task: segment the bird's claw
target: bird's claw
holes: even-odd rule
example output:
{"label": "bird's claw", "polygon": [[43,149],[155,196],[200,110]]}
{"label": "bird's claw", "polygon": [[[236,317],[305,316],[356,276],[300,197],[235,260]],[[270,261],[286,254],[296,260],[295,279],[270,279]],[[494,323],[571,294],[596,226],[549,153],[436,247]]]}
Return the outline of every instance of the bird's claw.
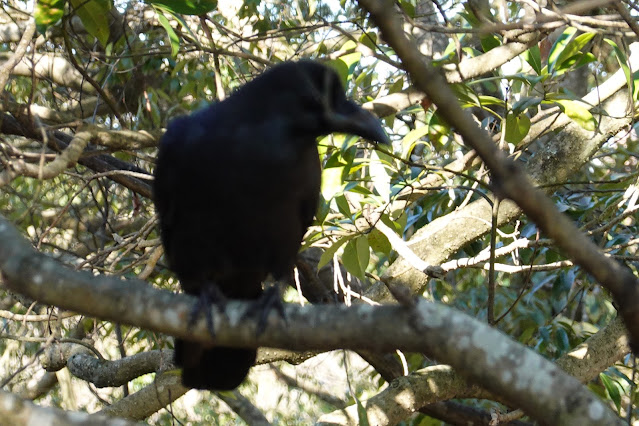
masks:
{"label": "bird's claw", "polygon": [[256,335],[262,334],[266,328],[268,316],[272,310],[276,311],[286,324],[288,324],[288,320],[285,312],[280,290],[278,286],[274,285],[275,286],[268,287],[260,298],[255,303],[255,308],[250,310],[247,314],[248,316],[259,315],[256,330]]}
{"label": "bird's claw", "polygon": [[212,306],[216,306],[225,314],[225,309],[227,300],[216,284],[212,283],[208,283],[208,285],[203,286],[198,299],[193,309],[190,313],[188,321],[188,326],[193,327],[202,312],[205,316],[207,329],[212,337],[215,337],[215,331],[213,317]]}

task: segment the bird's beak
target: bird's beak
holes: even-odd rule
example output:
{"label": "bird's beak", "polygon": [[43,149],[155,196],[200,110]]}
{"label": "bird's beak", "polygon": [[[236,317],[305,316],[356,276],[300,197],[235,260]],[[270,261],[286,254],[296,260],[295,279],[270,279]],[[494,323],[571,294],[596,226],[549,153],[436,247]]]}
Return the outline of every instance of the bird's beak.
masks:
{"label": "bird's beak", "polygon": [[374,142],[382,144],[390,145],[391,141],[381,125],[379,119],[369,112],[357,105],[352,104],[356,107],[347,112],[330,111],[328,119],[329,123],[333,131],[347,133],[357,135]]}

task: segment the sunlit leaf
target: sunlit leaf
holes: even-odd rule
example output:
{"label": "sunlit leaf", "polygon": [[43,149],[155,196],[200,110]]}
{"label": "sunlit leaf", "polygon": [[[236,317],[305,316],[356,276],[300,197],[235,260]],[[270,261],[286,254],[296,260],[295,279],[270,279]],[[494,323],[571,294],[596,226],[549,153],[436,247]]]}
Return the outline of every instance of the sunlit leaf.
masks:
{"label": "sunlit leaf", "polygon": [[376,191],[381,197],[384,202],[390,202],[391,178],[380,158],[380,154],[376,151],[372,151],[371,156],[371,160],[369,166],[369,170],[370,176]]}
{"label": "sunlit leaf", "polygon": [[340,58],[332,60],[328,61],[327,60],[326,64],[332,67],[336,71],[339,76],[343,86],[346,86],[349,76],[349,66]]}
{"label": "sunlit leaf", "polygon": [[[594,37],[595,33],[585,33],[581,34],[570,41],[559,52],[559,54],[554,61],[554,69],[558,71],[569,66],[566,62],[571,58],[578,54],[580,54],[586,45]],[[549,59],[549,64],[551,63]]]}
{"label": "sunlit leaf", "polygon": [[148,3],[154,5],[161,5],[168,10],[176,14],[191,15],[202,15],[216,9],[217,5],[217,0],[183,0],[179,1],[169,0],[144,0]]}
{"label": "sunlit leaf", "polygon": [[38,0],[35,7],[34,15],[38,32],[44,34],[48,28],[58,22],[64,14],[64,8],[66,1],[64,0]]}
{"label": "sunlit leaf", "polygon": [[344,187],[342,176],[345,167],[331,167],[323,170],[322,177],[321,192],[325,199],[330,200],[338,193],[342,191]]}
{"label": "sunlit leaf", "polygon": [[377,34],[374,32],[365,32],[367,33],[363,33],[360,37],[358,41],[369,48],[374,51],[378,49],[376,45],[377,41]]}
{"label": "sunlit leaf", "polygon": [[179,39],[177,35],[171,26],[168,20],[164,14],[158,9],[158,20],[159,22],[165,30],[167,34],[171,48],[171,53],[172,57],[176,57],[177,53],[178,53],[180,44]]}
{"label": "sunlit leaf", "polygon": [[550,51],[548,59],[548,72],[551,73],[554,71],[554,68],[563,51],[569,43],[574,36],[577,30],[573,27],[568,27],[557,39],[553,45]]}
{"label": "sunlit leaf", "polygon": [[402,158],[407,158],[408,155],[413,148],[416,142],[429,133],[429,126],[420,126],[415,129],[411,130],[402,140]]}
{"label": "sunlit leaf", "polygon": [[561,99],[555,101],[561,106],[564,113],[583,128],[590,131],[594,131],[597,125],[597,121],[590,112],[587,106],[581,102],[570,100]]}
{"label": "sunlit leaf", "polygon": [[603,40],[608,43],[613,49],[613,51],[618,62],[624,73],[626,80],[626,82],[631,89],[631,91],[635,100],[638,98],[637,93],[639,92],[639,88],[635,84],[636,77],[634,79],[627,58],[624,53],[614,41],[606,38]]}

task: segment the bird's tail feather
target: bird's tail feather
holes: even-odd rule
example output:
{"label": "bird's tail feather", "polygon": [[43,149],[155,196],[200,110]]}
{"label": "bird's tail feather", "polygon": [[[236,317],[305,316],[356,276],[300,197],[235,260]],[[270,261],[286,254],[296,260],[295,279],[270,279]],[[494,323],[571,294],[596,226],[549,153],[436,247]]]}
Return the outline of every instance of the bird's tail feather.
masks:
{"label": "bird's tail feather", "polygon": [[185,341],[180,339],[175,339],[175,364],[182,367],[182,382],[184,386],[197,389],[220,390],[231,390],[240,385],[247,375],[249,370],[255,364],[257,351],[253,349],[244,349],[224,347],[208,347],[196,342]]}

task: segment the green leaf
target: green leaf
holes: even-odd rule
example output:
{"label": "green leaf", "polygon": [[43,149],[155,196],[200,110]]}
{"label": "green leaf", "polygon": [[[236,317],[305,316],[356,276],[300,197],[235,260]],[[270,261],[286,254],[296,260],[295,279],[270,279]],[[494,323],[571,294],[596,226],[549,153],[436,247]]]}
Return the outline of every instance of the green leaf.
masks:
{"label": "green leaf", "polygon": [[358,419],[358,424],[361,426],[370,426],[370,423],[368,418],[366,409],[362,404],[358,398],[356,398],[357,409]]}
{"label": "green leaf", "polygon": [[374,228],[367,234],[368,242],[370,247],[374,252],[383,253],[388,256],[392,249],[392,247],[388,239],[382,232],[375,228]]}
{"label": "green leaf", "polygon": [[345,196],[343,194],[336,197],[335,196],[335,201],[337,205],[338,209],[345,217],[350,218],[352,217],[352,215],[349,204]]}
{"label": "green leaf", "polygon": [[337,72],[339,76],[343,86],[346,87],[348,81],[349,73],[349,66],[340,58],[328,61],[325,63],[330,66]]}
{"label": "green leaf", "polygon": [[603,39],[613,48],[613,51],[621,68],[622,68],[628,85],[635,100],[638,98],[637,94],[639,87],[635,86],[634,82],[628,62],[628,60],[624,52],[618,46],[613,40],[607,39]]}
{"label": "green leaf", "polygon": [[[351,74],[355,64],[359,63],[362,54],[359,52],[354,52],[341,56],[340,59],[348,66],[349,74]],[[342,50],[348,50],[358,47],[354,42],[348,41],[342,48]],[[354,44],[352,46],[348,46],[350,42]]]}
{"label": "green leaf", "polygon": [[331,210],[330,207],[330,201],[326,201],[320,193],[320,197],[318,208],[315,214],[315,219],[318,224],[321,225],[323,224]]}
{"label": "green leaf", "polygon": [[563,353],[567,352],[571,347],[569,337],[565,329],[561,328],[559,328],[556,332],[555,343],[558,349]]}
{"label": "green leaf", "polygon": [[523,53],[522,56],[531,67],[537,74],[537,75],[541,75],[542,68],[541,63],[541,58],[539,46],[536,43],[535,45]]}
{"label": "green leaf", "polygon": [[404,85],[404,79],[403,77],[399,77],[389,86],[388,91],[389,94],[396,93],[402,90]]}
{"label": "green leaf", "polygon": [[590,112],[586,104],[577,101],[562,99],[554,101],[561,106],[564,113],[583,128],[590,131],[594,131],[597,125],[597,121]]}
{"label": "green leaf", "polygon": [[326,265],[330,261],[331,261],[338,250],[343,245],[352,239],[355,235],[349,235],[344,237],[343,237],[336,241],[336,242],[323,252],[318,263],[318,269],[319,269]]}
{"label": "green leaf", "polygon": [[365,272],[368,266],[370,259],[370,247],[368,243],[368,239],[366,235],[361,235],[355,239],[356,247],[357,251],[358,261],[363,272],[362,278],[365,278]]}
{"label": "green leaf", "polygon": [[569,67],[570,64],[568,60],[578,54],[582,55],[582,51],[588,42],[594,37],[595,33],[584,33],[576,37],[565,46],[564,49],[560,51],[558,56],[555,61],[554,68],[558,71]]}
{"label": "green leaf", "polygon": [[466,106],[481,106],[481,102],[479,97],[475,91],[467,84],[458,83],[456,84],[451,84],[450,86],[453,91],[456,95],[460,102]]}
{"label": "green leaf", "polygon": [[345,185],[344,184],[342,179],[342,175],[344,171],[344,166],[339,167],[335,167],[325,168],[322,173],[321,191],[323,196],[326,200],[331,200],[336,194],[341,193]]}
{"label": "green leaf", "polygon": [[343,265],[344,265],[348,272],[357,277],[359,277],[363,275],[357,256],[357,252],[355,244],[353,241],[349,241],[344,248],[344,250],[341,259]]}
{"label": "green leaf", "polygon": [[485,37],[482,37],[481,40],[482,49],[485,53],[501,45],[501,42],[499,38],[491,34]]}
{"label": "green leaf", "polygon": [[183,0],[179,1],[171,0],[146,0],[147,4],[160,5],[170,12],[179,14],[190,15],[198,15],[205,14],[216,9],[217,7],[217,0]]}
{"label": "green leaf", "polygon": [[505,124],[505,140],[508,142],[516,145],[526,136],[530,128],[531,124],[530,119],[525,114],[517,115],[513,113],[508,113]]}
{"label": "green leaf", "polygon": [[[380,219],[383,223],[392,229],[401,237],[403,232],[404,227],[403,226],[398,220],[394,220],[387,214],[382,214],[381,218]],[[407,215],[402,215],[403,218]]]}
{"label": "green leaf", "polygon": [[34,15],[38,32],[44,34],[48,28],[58,22],[62,18],[64,11],[65,0],[38,0],[36,4]]}
{"label": "green leaf", "polygon": [[402,139],[402,158],[407,158],[407,157],[415,145],[416,142],[424,136],[428,134],[429,130],[429,125],[425,125],[412,130]]}
{"label": "green leaf", "polygon": [[371,49],[371,50],[376,51],[377,49],[376,43],[378,38],[376,33],[374,32],[368,32],[362,34],[359,39],[359,42]]}
{"label": "green leaf", "polygon": [[621,405],[621,395],[618,386],[615,381],[614,381],[605,374],[601,372],[599,376],[607,392],[609,397],[614,403],[618,411],[620,411]]}
{"label": "green leaf", "polygon": [[110,33],[109,26],[108,16],[113,6],[110,0],[70,0],[74,11],[81,20],[87,32],[96,38],[103,46],[107,45]]}
{"label": "green leaf", "polygon": [[596,58],[591,52],[583,53],[580,52],[565,60],[557,71],[557,76],[574,69],[578,68],[592,62],[596,61]]}
{"label": "green leaf", "polygon": [[573,27],[568,27],[558,38],[553,45],[549,54],[548,61],[548,72],[551,73],[554,71],[554,67],[557,65],[557,61],[560,57],[562,53],[566,48],[570,41],[573,37],[577,30]]}
{"label": "green leaf", "polygon": [[169,42],[171,46],[171,56],[175,58],[179,50],[180,43],[178,37],[176,33],[171,26],[168,20],[161,10],[157,9],[159,23],[162,25],[166,32],[169,39]]}
{"label": "green leaf", "polygon": [[357,185],[351,186],[349,186],[349,191],[355,193],[365,195],[365,196],[372,195],[372,192],[368,189],[360,185],[355,184]]}
{"label": "green leaf", "polygon": [[372,151],[371,156],[371,160],[369,166],[369,173],[375,189],[385,203],[390,202],[391,184],[391,178],[380,156],[385,154],[380,154],[376,151]]}
{"label": "green leaf", "polygon": [[536,97],[529,97],[525,96],[520,98],[512,107],[512,112],[517,115],[525,111],[529,108],[536,107],[542,102],[542,98]]}
{"label": "green leaf", "polygon": [[344,251],[341,259],[343,264],[349,273],[361,279],[365,279],[365,271],[368,264],[370,253],[368,243],[365,236],[360,236],[355,239],[348,242],[344,248]]}
{"label": "green leaf", "polygon": [[464,18],[471,26],[473,29],[482,25],[481,21],[478,19],[470,4],[470,2],[464,2],[463,5],[465,12],[460,13],[460,16]]}
{"label": "green leaf", "polygon": [[409,17],[414,18],[415,16],[415,5],[410,1],[404,0],[400,0],[399,3],[400,6],[403,10]]}

